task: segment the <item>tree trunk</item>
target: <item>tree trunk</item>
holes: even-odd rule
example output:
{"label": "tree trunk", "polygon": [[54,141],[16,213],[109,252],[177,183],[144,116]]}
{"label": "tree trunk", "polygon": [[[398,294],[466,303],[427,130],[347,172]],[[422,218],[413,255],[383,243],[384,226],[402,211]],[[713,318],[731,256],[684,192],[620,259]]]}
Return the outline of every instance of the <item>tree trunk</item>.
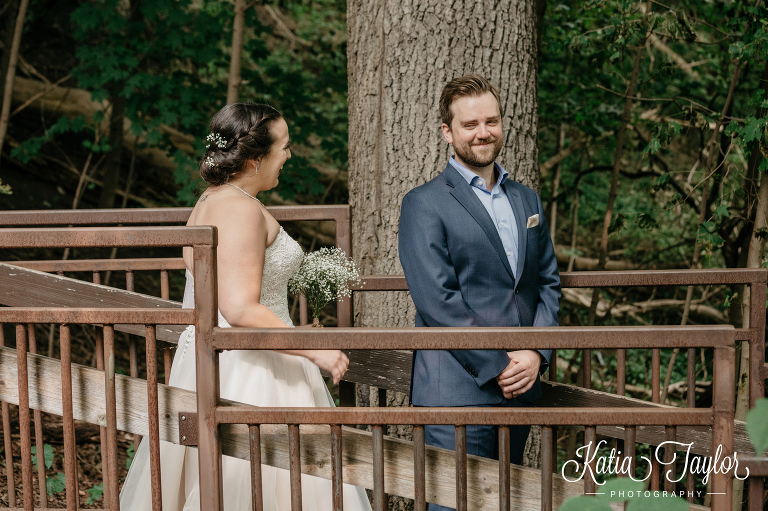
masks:
{"label": "tree trunk", "polygon": [[[763,157],[759,147],[755,144],[750,155],[748,175],[760,176],[755,218],[747,256],[746,268],[760,268],[762,264],[765,238],[757,235],[759,231],[768,227],[768,173],[758,171]],[[749,368],[750,362],[750,350],[748,342],[742,341],[739,359],[735,419],[743,421],[750,406],[749,386],[750,380]],[[742,300],[740,309],[742,313],[742,328],[746,329],[750,328],[750,318],[751,298],[749,286],[743,286]],[[744,481],[734,478],[732,510],[741,509],[744,490]],[[768,92],[768,62],[764,69],[761,80],[763,90]],[[751,204],[747,203],[745,209],[748,219],[751,208]],[[762,107],[757,115],[764,116],[766,112]]]}
{"label": "tree trunk", "polygon": [[241,62],[243,46],[246,4],[245,0],[235,0],[235,13],[233,23],[233,31],[230,67],[228,81],[227,104],[238,102],[239,90],[241,83]]}
{"label": "tree trunk", "polygon": [[[514,179],[534,188],[539,186],[537,135],[537,53],[535,0],[513,0],[498,10],[483,9],[476,2],[458,1],[448,5],[440,0],[405,1],[377,0],[348,0],[349,158],[349,190],[352,209],[353,255],[363,274],[403,274],[396,247],[401,199],[408,191],[434,177],[444,169],[450,152],[440,132],[439,97],[445,83],[458,76],[473,73],[482,74],[500,89],[504,130],[504,147],[498,159]],[[406,293],[398,292],[358,294],[354,304],[357,326],[384,327],[409,326],[414,324],[415,308]],[[389,404],[407,404],[406,395],[394,396],[389,392]]]}
{"label": "tree trunk", "polygon": [[124,118],[123,120],[125,100],[119,93],[119,87],[114,87],[110,94],[111,108],[109,127],[109,141],[110,149],[105,162],[105,167],[102,191],[99,206],[101,208],[112,208],[114,204],[121,172],[121,168],[124,137]]}
{"label": "tree trunk", "polygon": [[4,82],[2,98],[2,105],[0,109],[0,159],[2,154],[2,149],[9,122],[13,88],[20,44],[27,8],[30,0],[21,0],[19,6],[13,31],[13,36],[11,44],[8,48],[8,52],[7,67],[5,75],[3,76]]}

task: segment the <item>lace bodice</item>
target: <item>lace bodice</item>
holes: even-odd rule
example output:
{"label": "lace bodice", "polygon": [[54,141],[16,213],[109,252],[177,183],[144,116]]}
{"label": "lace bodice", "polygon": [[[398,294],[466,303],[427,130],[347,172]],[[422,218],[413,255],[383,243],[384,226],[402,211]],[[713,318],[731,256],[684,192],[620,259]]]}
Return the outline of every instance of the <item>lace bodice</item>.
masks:
{"label": "lace bodice", "polygon": [[[292,238],[280,226],[280,231],[272,244],[266,249],[261,292],[260,303],[266,306],[284,322],[292,326],[288,305],[287,292],[287,282],[299,268],[303,259],[303,251],[298,243]],[[183,308],[194,308],[194,286],[192,274],[188,271],[183,303]],[[219,326],[229,326],[223,316],[219,312]]]}

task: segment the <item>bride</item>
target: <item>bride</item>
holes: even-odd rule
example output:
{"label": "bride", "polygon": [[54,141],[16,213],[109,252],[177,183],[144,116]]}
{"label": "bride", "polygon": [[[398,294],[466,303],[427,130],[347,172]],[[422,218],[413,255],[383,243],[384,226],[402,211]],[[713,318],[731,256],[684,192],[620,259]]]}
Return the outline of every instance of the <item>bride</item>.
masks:
{"label": "bride", "polygon": [[[288,127],[281,114],[271,106],[249,103],[228,104],[215,115],[210,124],[209,145],[200,166],[201,175],[209,185],[196,204],[187,225],[215,225],[218,230],[217,262],[219,327],[292,327],[287,304],[287,281],[299,267],[303,257],[302,249],[282,228],[255,196],[276,186],[284,163],[291,157]],[[345,372],[349,362],[345,354],[338,350],[295,350],[291,351],[225,351],[220,356],[220,398],[260,406],[278,407],[335,406],[318,369],[325,369],[337,383]],[[161,442],[161,476],[164,511],[200,510],[197,449]],[[120,495],[120,508],[125,511],[152,509],[148,444],[141,442]],[[222,461],[224,510],[229,511],[251,510],[250,461],[224,456]],[[195,348],[194,329],[191,325],[180,337],[168,384],[195,391]],[[264,465],[261,470],[264,510],[291,510],[289,471]],[[306,511],[331,509],[332,502],[330,481],[302,474],[302,508]],[[364,489],[344,484],[344,510],[370,510]],[[186,281],[183,308],[194,308],[192,248],[185,248]]]}

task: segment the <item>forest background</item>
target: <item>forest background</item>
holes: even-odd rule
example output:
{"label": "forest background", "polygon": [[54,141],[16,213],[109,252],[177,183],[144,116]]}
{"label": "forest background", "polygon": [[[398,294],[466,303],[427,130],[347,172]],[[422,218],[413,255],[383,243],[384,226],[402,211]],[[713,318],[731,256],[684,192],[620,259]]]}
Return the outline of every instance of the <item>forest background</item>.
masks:
{"label": "forest background", "polygon": [[[0,9],[1,96],[11,98],[0,122],[0,209],[57,209],[110,207],[192,206],[203,184],[196,173],[210,118],[235,91],[240,100],[267,102],[282,110],[291,128],[293,157],[285,166],[278,189],[261,198],[266,204],[344,204],[349,202],[347,4],[345,0],[283,0],[269,3],[196,0],[7,0]],[[677,2],[605,0],[537,2],[538,80],[538,169],[517,179],[540,189],[561,270],[767,267],[763,247],[768,231],[768,9],[759,1],[682,0]],[[743,289],[725,286],[695,288],[563,290],[561,325],[743,323],[748,302]],[[664,399],[677,404],[685,398],[686,359],[672,351],[662,354]],[[650,399],[650,351],[627,357],[627,393]],[[615,390],[615,355],[594,351],[593,375],[597,388]],[[314,223],[293,228],[305,248],[332,243],[326,229]],[[711,381],[709,353],[703,350],[697,363],[698,398],[705,406]],[[582,381],[579,361],[574,352],[561,352],[560,380]],[[13,49],[18,9],[25,10],[17,58]],[[171,298],[180,299],[182,279],[174,279]],[[242,12],[243,27],[238,41],[236,12]],[[11,88],[4,79],[11,67],[16,72]],[[746,406],[743,392],[739,403],[742,417]],[[348,0],[363,10],[366,2]],[[739,357],[744,373],[746,352]],[[82,357],[90,352],[86,338]],[[504,9],[502,2],[485,8]]]}

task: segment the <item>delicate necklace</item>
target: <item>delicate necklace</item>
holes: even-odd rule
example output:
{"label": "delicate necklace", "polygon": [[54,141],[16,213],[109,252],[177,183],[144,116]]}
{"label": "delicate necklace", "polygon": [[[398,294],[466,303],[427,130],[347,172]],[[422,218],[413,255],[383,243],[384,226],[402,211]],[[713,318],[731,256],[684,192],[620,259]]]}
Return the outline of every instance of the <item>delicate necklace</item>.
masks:
{"label": "delicate necklace", "polygon": [[263,203],[257,198],[236,185],[231,183],[224,183],[230,186],[234,187],[240,191],[247,196],[256,201],[260,204],[263,205]]}

